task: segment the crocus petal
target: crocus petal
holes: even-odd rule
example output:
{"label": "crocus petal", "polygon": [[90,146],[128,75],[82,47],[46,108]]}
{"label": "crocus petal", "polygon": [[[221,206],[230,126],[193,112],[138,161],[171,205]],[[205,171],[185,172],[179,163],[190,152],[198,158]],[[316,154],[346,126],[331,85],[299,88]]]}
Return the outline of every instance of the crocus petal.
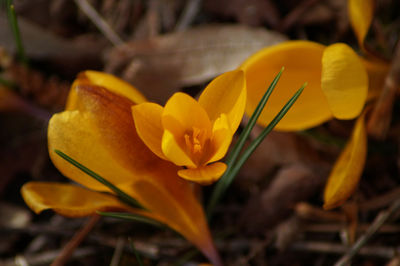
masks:
{"label": "crocus petal", "polygon": [[76,93],[75,106],[76,110],[67,111],[54,115],[49,122],[48,135],[49,151],[51,159],[57,168],[66,176],[83,185],[95,190],[104,190],[109,191],[105,187],[70,164],[56,154],[53,149],[58,149],[99,174],[116,185],[132,182],[144,172],[149,171],[157,162],[159,158],[151,152],[137,135],[131,113],[132,102],[128,100],[99,87],[82,85],[75,88]]}
{"label": "crocus petal", "polygon": [[282,77],[278,83],[258,121],[261,125],[266,126],[275,116],[300,87],[305,82],[309,82],[303,93],[281,121],[276,126],[276,130],[301,130],[318,125],[332,118],[332,114],[329,108],[326,98],[321,89],[321,82],[322,56],[325,46],[317,43],[305,41],[290,41],[263,49],[252,56],[243,63],[241,67],[245,72],[247,87],[247,100],[246,113],[250,116],[255,109],[270,83],[283,66],[285,67]]}
{"label": "crocus petal", "polygon": [[357,119],[351,138],[337,160],[327,182],[324,193],[324,209],[330,209],[339,206],[349,198],[356,188],[357,186],[363,170],[366,158],[367,146],[367,139],[364,121],[364,114]]}
{"label": "crocus petal", "polygon": [[234,131],[231,130],[231,125],[229,124],[227,116],[225,114],[221,114],[219,118],[215,120],[213,127],[213,136],[211,141],[213,148],[214,153],[213,156],[206,162],[208,163],[212,162],[217,161],[224,157],[232,141],[232,136],[233,138]]}
{"label": "crocus petal", "polygon": [[214,79],[204,90],[199,99],[199,103],[206,111],[211,121],[214,121],[219,118],[222,113],[226,114],[232,131],[236,131],[242,119],[246,103],[246,85],[244,77],[244,73],[240,70],[234,70],[236,71],[227,72]]}
{"label": "crocus petal", "polygon": [[161,142],[164,130],[162,125],[162,121],[161,119],[163,111],[163,107],[157,104],[153,103],[143,103],[132,107],[132,113],[136,129],[139,136],[149,149],[162,159],[167,159],[163,153],[161,147]]}
{"label": "crocus petal", "polygon": [[196,166],[192,160],[186,152],[182,149],[182,145],[181,145],[176,141],[175,137],[169,130],[165,130],[162,139],[162,151],[165,156],[166,157],[172,162],[177,165],[182,166],[187,166],[194,167]]}
{"label": "crocus petal", "polygon": [[360,47],[364,49],[364,40],[367,34],[371,24],[373,18],[374,6],[374,0],[348,0],[348,9],[350,21],[352,27],[355,33]]}
{"label": "crocus petal", "polygon": [[203,210],[199,202],[194,196],[193,191],[188,182],[177,176],[177,167],[171,164],[166,163],[156,168],[141,180],[133,184],[134,190],[137,191],[137,198],[139,202],[143,202],[143,206],[162,217],[165,223],[180,233],[193,243],[216,265],[221,265],[210,235]]}
{"label": "crocus petal", "polygon": [[322,63],[322,72],[321,87],[327,99],[330,108],[334,116],[339,119],[352,119],[358,116],[361,112],[364,106],[368,90],[368,78],[366,70],[362,62],[356,53],[348,46],[342,43],[337,43],[327,47],[323,52]]}
{"label": "crocus petal", "polygon": [[21,189],[21,193],[28,206],[36,213],[42,212],[43,210],[52,209],[56,212],[64,216],[71,217],[81,217],[95,214],[96,211],[107,211],[111,210],[126,211],[130,208],[123,204],[114,196],[89,190],[75,185],[51,182],[27,182]]}
{"label": "crocus petal", "polygon": [[192,168],[184,169],[178,171],[178,175],[183,178],[200,184],[203,185],[208,185],[214,182],[220,178],[226,170],[227,166],[225,163],[219,162],[218,162],[207,165],[196,168]]}
{"label": "crocus petal", "polygon": [[121,96],[125,97],[129,99],[133,102],[137,104],[142,103],[147,101],[144,95],[140,92],[132,85],[125,81],[116,77],[116,76],[102,72],[88,70],[79,74],[77,79],[75,80],[74,85],[78,86],[83,83],[83,84],[88,83],[92,85],[103,87],[112,92]]}
{"label": "crocus petal", "polygon": [[[206,112],[197,101],[185,93],[181,93],[177,92],[167,102],[164,108],[163,117],[167,117],[169,116],[173,118],[182,125],[184,129],[188,129],[192,130],[194,128],[203,129],[207,131],[207,135],[211,133],[211,123],[209,118]],[[163,120],[164,129],[168,130],[174,133],[175,128],[170,128],[170,124],[165,124]]]}

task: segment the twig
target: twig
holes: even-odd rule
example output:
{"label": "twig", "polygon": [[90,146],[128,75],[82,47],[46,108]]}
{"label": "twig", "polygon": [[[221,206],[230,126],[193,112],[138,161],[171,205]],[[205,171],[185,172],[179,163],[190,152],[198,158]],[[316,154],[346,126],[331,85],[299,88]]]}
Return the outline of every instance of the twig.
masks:
{"label": "twig", "polygon": [[202,0],[191,0],[189,1],[188,1],[175,27],[175,31],[180,32],[178,31],[183,31],[191,24],[199,10],[202,3]]}
{"label": "twig", "polygon": [[[338,244],[327,242],[323,242],[313,241],[309,242],[303,241],[299,241],[290,246],[291,249],[301,251],[305,251],[321,253],[340,254],[344,253],[349,248],[345,245]],[[386,259],[393,258],[398,251],[396,248],[384,246],[367,246],[360,249],[360,255],[377,257],[388,258]]]}
{"label": "twig", "polygon": [[397,187],[386,193],[382,195],[379,195],[366,201],[360,203],[359,206],[360,211],[364,212],[369,211],[378,210],[376,209],[382,208],[388,205],[397,199],[400,198],[400,187]]}
{"label": "twig", "polygon": [[51,265],[52,266],[61,266],[65,264],[71,256],[74,251],[84,239],[87,235],[93,228],[99,219],[101,217],[97,215],[93,215],[88,221],[82,229],[76,233],[73,237],[62,250],[58,257],[57,258]]}
{"label": "twig", "polygon": [[86,14],[95,25],[105,36],[114,46],[122,45],[123,41],[117,34],[108,24],[98,13],[88,2],[87,0],[75,0],[75,2],[80,9]]}
{"label": "twig", "polygon": [[396,94],[400,88],[400,40],[396,47],[395,54],[394,54],[391,67],[385,79],[383,89],[378,100],[373,109],[369,120],[367,125],[369,134],[377,139],[382,140],[386,137],[390,124],[392,115],[392,111],[395,98]]}
{"label": "twig", "polygon": [[[15,266],[28,265],[32,266],[37,265],[47,265],[56,258],[59,253],[59,250],[52,250],[48,251],[34,255],[28,255],[24,256],[22,255],[18,255],[13,258],[11,258],[4,260],[0,260],[0,265],[5,266]],[[96,253],[96,249],[84,247],[86,248],[80,248],[75,250],[71,256],[71,258],[80,258],[88,256]]]}
{"label": "twig", "polygon": [[[309,224],[303,225],[303,226],[302,230],[306,232],[319,233],[337,233],[343,230],[344,229],[344,225],[343,224],[335,223],[312,223],[314,224]],[[400,233],[400,226],[399,226],[392,224],[386,224],[388,225],[383,225],[379,230],[378,232],[382,234],[396,234]],[[357,227],[357,232],[361,233],[367,231],[367,229],[372,225],[370,224],[359,224]]]}
{"label": "twig", "polygon": [[382,212],[377,216],[372,224],[369,228],[365,233],[365,234],[361,236],[345,255],[340,258],[336,263],[335,266],[343,266],[347,264],[368,241],[379,229],[390,217],[400,209],[400,199],[399,199],[394,202],[393,203],[388,210]]}
{"label": "twig", "polygon": [[111,266],[118,266],[124,249],[125,244],[125,240],[123,237],[119,237],[117,240],[117,241],[110,265]]}
{"label": "twig", "polygon": [[306,0],[308,1],[303,1],[286,16],[281,22],[279,29],[279,31],[284,32],[285,32],[298,22],[298,20],[302,17],[304,13],[308,10],[320,0]]}

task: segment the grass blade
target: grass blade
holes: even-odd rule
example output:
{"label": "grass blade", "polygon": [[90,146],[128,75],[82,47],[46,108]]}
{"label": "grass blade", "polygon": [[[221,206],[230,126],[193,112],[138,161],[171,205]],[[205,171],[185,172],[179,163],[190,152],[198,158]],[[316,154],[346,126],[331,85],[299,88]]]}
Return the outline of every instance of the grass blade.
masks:
{"label": "grass blade", "polygon": [[7,0],[7,12],[8,18],[15,41],[17,50],[18,59],[23,63],[26,65],[28,64],[28,60],[25,53],[24,47],[22,41],[18,24],[17,17],[15,11],[13,3],[12,5],[12,0]]}
{"label": "grass blade", "polygon": [[232,182],[234,178],[234,176],[229,175],[230,170],[240,153],[247,139],[255,125],[257,121],[269,98],[277,84],[283,71],[285,70],[283,66],[278,74],[277,74],[258,104],[255,110],[250,118],[248,123],[241,134],[237,142],[228,156],[225,162],[227,165],[227,169],[216,185],[210,198],[207,208],[207,215],[210,216],[217,202]]}
{"label": "grass blade", "polygon": [[273,129],[276,125],[285,115],[296,101],[303,91],[307,84],[305,83],[292,97],[285,105],[275,117],[268,125],[260,134],[256,139],[254,139],[247,149],[243,153],[242,155],[231,169],[229,175],[236,176],[240,169],[250,156],[261,143],[265,138]]}
{"label": "grass blade", "polygon": [[102,216],[114,218],[141,222],[155,226],[160,228],[164,228],[165,227],[163,224],[156,221],[152,219],[139,215],[131,213],[117,212],[110,212],[96,211],[96,213]]}
{"label": "grass blade", "polygon": [[116,193],[120,200],[134,207],[141,208],[143,208],[138,202],[127,194],[111,183],[99,175],[78,162],[73,159],[64,153],[58,150],[54,150],[56,154],[63,158],[65,160],[96,180],[109,188]]}

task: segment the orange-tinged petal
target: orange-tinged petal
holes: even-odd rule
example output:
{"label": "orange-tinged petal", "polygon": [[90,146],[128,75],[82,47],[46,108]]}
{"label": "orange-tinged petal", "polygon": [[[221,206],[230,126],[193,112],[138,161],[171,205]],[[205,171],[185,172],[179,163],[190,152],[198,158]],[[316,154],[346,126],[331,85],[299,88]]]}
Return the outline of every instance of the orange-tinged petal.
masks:
{"label": "orange-tinged petal", "polygon": [[386,62],[378,60],[371,60],[363,59],[363,63],[367,71],[368,75],[369,82],[368,97],[367,95],[368,100],[374,99],[375,98],[379,96],[382,90],[384,83],[384,81],[387,75],[390,68],[390,64]]}
{"label": "orange-tinged petal", "polygon": [[321,87],[327,99],[330,108],[334,116],[339,119],[352,119],[358,116],[361,112],[364,106],[368,90],[368,78],[366,70],[362,62],[356,53],[348,46],[342,43],[337,43],[327,47],[323,52],[322,63],[322,72]]}
{"label": "orange-tinged petal", "polygon": [[212,157],[206,162],[208,163],[212,162],[217,161],[224,157],[232,141],[232,136],[233,138],[234,131],[231,130],[231,125],[229,124],[227,116],[223,113],[220,117],[215,120],[213,127],[213,135],[211,141],[213,149],[213,153]]}
{"label": "orange-tinged petal", "polygon": [[169,130],[165,130],[162,139],[162,151],[166,158],[175,164],[181,166],[187,166],[194,167],[196,166],[190,157],[184,150],[180,144],[177,141],[175,137]]}
{"label": "orange-tinged petal", "polygon": [[151,152],[137,135],[131,113],[132,102],[125,98],[120,97],[102,88],[82,85],[76,88],[75,110],[67,111],[54,115],[49,122],[48,135],[49,151],[51,159],[57,168],[66,176],[83,185],[95,190],[109,190],[54,153],[54,149],[58,149],[99,174],[116,185],[132,182],[140,177],[141,173],[149,171],[160,159]]}
{"label": "orange-tinged petal", "polygon": [[165,163],[154,169],[154,171],[143,177],[143,179],[133,184],[134,190],[137,191],[137,198],[139,202],[143,202],[143,206],[147,209],[157,214],[163,218],[166,224],[180,233],[193,243],[216,265],[220,265],[219,257],[212,242],[212,238],[208,229],[204,213],[202,208],[199,202],[194,195],[193,190],[188,182],[177,176],[177,167],[171,164]]}
{"label": "orange-tinged petal", "polygon": [[191,168],[179,170],[178,173],[179,176],[187,180],[189,180],[198,183],[202,185],[207,185],[211,184],[220,178],[226,170],[227,166],[225,163],[220,162],[216,162],[211,164],[195,168]]}
{"label": "orange-tinged petal", "polygon": [[163,107],[157,104],[153,103],[143,103],[132,107],[132,113],[136,129],[139,136],[149,149],[162,159],[167,159],[162,151],[161,144],[164,129],[162,125],[162,119]]}
{"label": "orange-tinged petal", "polygon": [[246,103],[246,84],[242,70],[234,70],[236,71],[227,72],[215,78],[204,90],[199,99],[199,103],[206,111],[211,121],[214,121],[219,118],[222,113],[226,114],[232,131],[236,131],[242,119]]}
{"label": "orange-tinged petal", "polygon": [[364,40],[367,34],[371,24],[373,18],[374,6],[374,0],[348,0],[348,9],[350,21],[352,27],[355,33],[360,47],[364,49]]}
{"label": "orange-tinged petal", "polygon": [[367,148],[367,139],[364,118],[365,114],[362,114],[357,120],[350,140],[340,155],[333,168],[325,187],[324,196],[324,209],[330,209],[338,206],[345,202],[349,198],[356,188],[362,173],[365,164]]}
{"label": "orange-tinged petal", "polygon": [[332,118],[332,114],[329,108],[326,98],[321,89],[321,82],[322,56],[325,46],[317,43],[306,41],[290,41],[278,45],[262,49],[244,62],[241,67],[245,72],[247,87],[247,100],[246,113],[250,116],[253,112],[267,89],[270,83],[284,65],[285,69],[280,80],[275,88],[258,121],[261,125],[266,126],[275,116],[300,87],[304,82],[308,82],[306,89],[284,117],[276,126],[276,130],[301,130],[318,125]]}
{"label": "orange-tinged petal", "polygon": [[106,211],[113,210],[126,211],[130,209],[130,208],[123,204],[114,196],[104,193],[95,192],[75,185],[51,182],[27,182],[21,189],[21,193],[28,206],[36,213],[42,212],[43,210],[52,209],[56,212],[64,216],[71,217],[81,217],[95,214],[96,211]]}
{"label": "orange-tinged petal", "polygon": [[[185,130],[191,130],[195,128],[206,130],[206,131],[209,136],[211,132],[211,123],[209,118],[206,112],[198,102],[187,94],[178,92],[173,95],[167,102],[164,108],[163,117],[167,117],[169,116],[173,118],[182,125]],[[163,120],[164,129],[168,130],[174,134],[175,129],[168,124],[165,124]]]}
{"label": "orange-tinged petal", "polygon": [[103,87],[112,92],[121,96],[125,97],[129,99],[133,102],[137,104],[142,103],[147,101],[144,95],[140,92],[132,85],[125,81],[113,75],[107,73],[89,70],[88,70],[79,74],[73,85],[74,86],[78,86],[82,84],[88,84]]}

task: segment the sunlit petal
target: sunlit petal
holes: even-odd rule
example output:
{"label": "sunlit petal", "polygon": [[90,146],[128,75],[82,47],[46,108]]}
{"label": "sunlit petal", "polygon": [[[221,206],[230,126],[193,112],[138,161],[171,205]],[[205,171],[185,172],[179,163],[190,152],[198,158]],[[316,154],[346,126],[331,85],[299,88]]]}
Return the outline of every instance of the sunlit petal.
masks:
{"label": "sunlit petal", "polygon": [[366,70],[362,62],[356,53],[348,46],[342,43],[337,43],[327,47],[323,52],[322,63],[322,72],[321,87],[327,99],[330,108],[334,116],[339,119],[352,119],[360,114],[364,106],[368,90],[368,78]]}
{"label": "sunlit petal", "polygon": [[177,176],[177,167],[170,164],[163,164],[147,175],[141,181],[134,183],[134,190],[138,192],[137,199],[144,203],[144,207],[160,215],[169,226],[179,232],[198,247],[213,262],[217,264],[219,259],[212,241],[207,225],[203,210],[199,202],[195,197],[189,183]]}
{"label": "sunlit petal", "polygon": [[374,0],[348,0],[348,9],[350,21],[352,27],[356,35],[360,47],[364,48],[364,40],[367,34],[371,24],[373,18],[374,6]]}
{"label": "sunlit petal", "polygon": [[364,121],[364,113],[357,120],[353,130],[351,138],[337,160],[333,168],[326,185],[324,193],[324,209],[330,209],[338,206],[345,202],[352,194],[356,188],[364,168],[366,158],[367,146],[367,139]]}
{"label": "sunlit petal", "polygon": [[232,131],[236,131],[242,119],[246,102],[246,85],[243,72],[240,70],[234,70],[236,71],[227,72],[214,79],[204,90],[199,99],[199,103],[206,111],[211,121],[214,121],[219,118],[222,113],[226,114]]}
{"label": "sunlit petal", "polygon": [[214,182],[220,178],[223,174],[225,171],[227,167],[225,163],[219,162],[214,162],[216,163],[209,164],[201,167],[184,169],[178,171],[178,175],[183,178],[203,185],[208,185]]}
{"label": "sunlit petal", "polygon": [[[167,102],[164,108],[163,117],[172,117],[182,125],[184,129],[190,129],[197,128],[206,130],[209,135],[211,132],[211,123],[209,118],[206,112],[195,99],[184,93],[175,93]],[[174,129],[168,127],[168,124],[163,124],[164,128],[165,129],[173,132]]]}
{"label": "sunlit petal", "polygon": [[64,112],[54,115],[49,122],[48,132],[49,154],[56,167],[66,176],[83,185],[96,190],[107,190],[105,187],[76,168],[54,153],[54,149],[60,150],[74,159],[96,172],[116,185],[135,181],[142,173],[148,171],[160,159],[149,150],[136,133],[131,111],[132,102],[125,98],[120,97],[102,88],[80,86],[76,91],[76,106],[77,110]]}
{"label": "sunlit petal", "polygon": [[169,130],[165,130],[162,139],[162,151],[166,158],[175,164],[181,166],[188,166],[195,167],[195,165],[191,158],[189,156],[184,150],[182,146],[176,141],[175,137]]}
{"label": "sunlit petal", "polygon": [[229,124],[227,116],[223,113],[219,118],[215,120],[213,127],[213,136],[211,141],[213,149],[214,154],[213,155],[207,162],[207,163],[217,161],[224,157],[232,141],[232,138],[234,133],[231,129],[231,125]]}
{"label": "sunlit petal", "polygon": [[317,43],[306,41],[290,41],[278,45],[266,48],[256,53],[243,63],[241,67],[245,72],[247,87],[247,99],[246,114],[251,115],[255,109],[259,101],[278,72],[285,66],[285,69],[279,82],[275,88],[258,122],[265,127],[269,123],[301,86],[305,82],[309,83],[302,94],[285,116],[276,127],[277,130],[300,130],[312,127],[320,124],[332,118],[332,114],[329,108],[326,98],[321,89],[321,84],[322,56],[325,46]]}
{"label": "sunlit petal", "polygon": [[123,204],[115,197],[109,194],[92,191],[75,185],[51,182],[30,182],[23,185],[21,192],[24,199],[27,204],[34,212],[39,213],[44,210],[51,209],[64,216],[73,217],[81,217],[95,214],[96,211],[108,211],[113,210],[126,211],[130,209],[130,208]]}
{"label": "sunlit petal", "polygon": [[73,85],[74,86],[84,85],[86,84],[98,86],[103,87],[112,92],[129,99],[136,104],[145,102],[147,101],[144,95],[140,92],[132,85],[125,81],[113,75],[107,73],[89,70],[81,72],[78,76]]}
{"label": "sunlit petal", "polygon": [[132,113],[137,132],[140,137],[150,150],[154,152],[158,156],[163,159],[167,159],[163,153],[161,147],[161,142],[164,130],[162,124],[162,118],[163,107],[157,104],[153,103],[143,103],[132,107]]}

